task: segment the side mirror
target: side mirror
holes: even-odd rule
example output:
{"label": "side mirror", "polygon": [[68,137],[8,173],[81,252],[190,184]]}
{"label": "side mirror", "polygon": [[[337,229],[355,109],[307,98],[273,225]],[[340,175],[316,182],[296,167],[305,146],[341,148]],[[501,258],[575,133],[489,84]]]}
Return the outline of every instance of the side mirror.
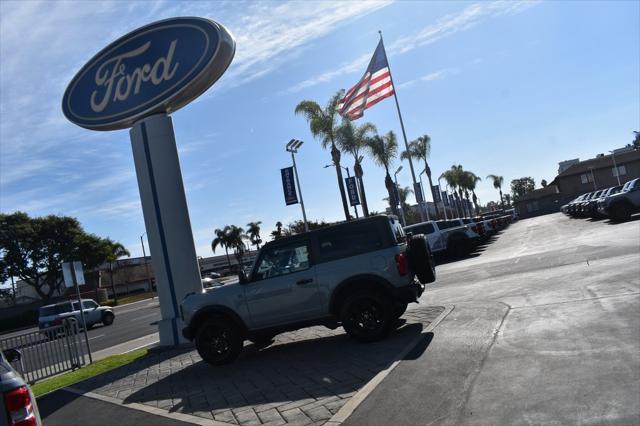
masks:
{"label": "side mirror", "polygon": [[249,282],[249,279],[246,273],[243,269],[240,269],[238,273],[239,281],[240,284],[245,284]]}
{"label": "side mirror", "polygon": [[7,360],[11,363],[17,362],[20,361],[21,357],[21,352],[16,349],[13,348],[5,350],[3,352]]}

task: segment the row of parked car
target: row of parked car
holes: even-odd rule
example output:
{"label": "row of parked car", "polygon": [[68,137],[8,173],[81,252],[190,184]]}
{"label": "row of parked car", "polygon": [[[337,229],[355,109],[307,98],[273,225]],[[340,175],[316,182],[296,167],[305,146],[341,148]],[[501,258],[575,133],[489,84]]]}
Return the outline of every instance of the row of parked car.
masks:
{"label": "row of parked car", "polygon": [[572,217],[592,218],[597,219],[607,217],[616,222],[621,222],[629,220],[632,214],[640,212],[640,177],[627,182],[623,185],[616,186],[583,194],[560,208],[562,212]]}
{"label": "row of parked car", "polygon": [[406,233],[417,234],[423,234],[428,242],[432,254],[447,254],[454,257],[459,257],[469,253],[492,236],[506,227],[518,217],[514,209],[509,210],[493,212],[479,216],[468,218],[458,218],[447,220],[429,221],[411,225],[404,228]]}

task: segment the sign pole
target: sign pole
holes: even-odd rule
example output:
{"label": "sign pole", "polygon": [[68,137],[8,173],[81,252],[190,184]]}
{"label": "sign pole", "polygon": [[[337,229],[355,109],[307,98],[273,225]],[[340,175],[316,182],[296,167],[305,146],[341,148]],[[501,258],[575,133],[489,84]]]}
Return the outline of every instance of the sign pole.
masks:
{"label": "sign pole", "polygon": [[90,363],[91,364],[93,363],[92,358],[92,354],[90,345],[88,337],[86,322],[84,312],[82,301],[78,283],[76,276],[78,272],[75,267],[75,263],[74,261],[73,268],[75,272],[71,274],[74,287],[75,287],[78,301],[80,309],[82,325],[86,344],[88,354]]}
{"label": "sign pole", "polygon": [[296,163],[295,160],[295,156],[293,151],[292,149],[291,153],[295,178],[298,189],[304,222],[305,230],[305,232],[308,232],[309,230],[304,203],[302,194],[301,187],[298,176]]}

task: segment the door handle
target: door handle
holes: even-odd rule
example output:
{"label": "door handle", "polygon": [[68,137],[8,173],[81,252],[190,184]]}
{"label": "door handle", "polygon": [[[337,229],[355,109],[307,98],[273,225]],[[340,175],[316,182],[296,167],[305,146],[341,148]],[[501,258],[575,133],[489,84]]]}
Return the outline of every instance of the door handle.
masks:
{"label": "door handle", "polygon": [[299,285],[303,285],[308,284],[313,282],[313,279],[309,278],[310,279],[302,279],[297,281],[296,284]]}

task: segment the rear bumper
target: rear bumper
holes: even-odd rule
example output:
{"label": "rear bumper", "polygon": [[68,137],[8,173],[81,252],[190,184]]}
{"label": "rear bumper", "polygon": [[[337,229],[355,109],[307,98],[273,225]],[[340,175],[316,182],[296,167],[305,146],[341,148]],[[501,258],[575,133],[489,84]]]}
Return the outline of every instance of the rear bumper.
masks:
{"label": "rear bumper", "polygon": [[407,303],[416,302],[421,295],[424,291],[425,287],[423,284],[414,281],[413,283],[407,286],[394,289],[394,298],[402,302]]}

